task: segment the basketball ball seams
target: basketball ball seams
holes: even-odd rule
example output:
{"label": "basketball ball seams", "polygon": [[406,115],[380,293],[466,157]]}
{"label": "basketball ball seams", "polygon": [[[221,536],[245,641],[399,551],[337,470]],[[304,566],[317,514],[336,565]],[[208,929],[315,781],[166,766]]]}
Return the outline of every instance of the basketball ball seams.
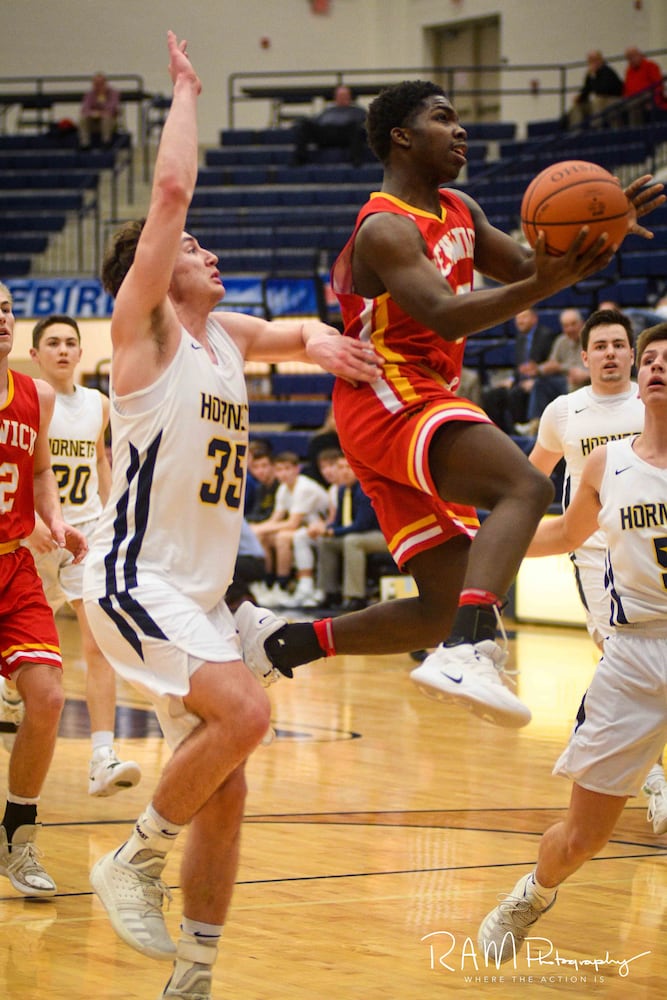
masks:
{"label": "basketball ball seams", "polygon": [[[557,221],[549,220],[548,227],[560,227],[577,225],[581,227],[590,225],[591,221],[600,222],[612,222],[627,217],[627,211],[612,215],[606,215],[600,218],[596,217],[593,221],[590,217],[585,217],[579,220],[574,218],[563,221]],[[532,226],[537,233],[542,228],[537,220],[533,221],[521,219],[522,223]]]}

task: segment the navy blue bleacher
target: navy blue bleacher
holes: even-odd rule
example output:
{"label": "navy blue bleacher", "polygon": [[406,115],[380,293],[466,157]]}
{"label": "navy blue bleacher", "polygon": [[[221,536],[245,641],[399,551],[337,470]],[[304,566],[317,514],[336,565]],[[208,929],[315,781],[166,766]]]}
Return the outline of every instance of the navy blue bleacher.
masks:
{"label": "navy blue bleacher", "polygon": [[288,373],[274,372],[271,376],[271,389],[273,396],[277,399],[286,398],[290,399],[296,396],[324,396],[330,399],[335,381],[335,376],[325,372],[319,373]]}
{"label": "navy blue bleacher", "polygon": [[129,137],[121,135],[113,149],[81,152],[76,147],[76,129],[67,143],[50,133],[9,135],[0,135],[0,204],[6,236],[0,249],[0,274],[7,277],[25,276],[31,273],[34,257],[45,252],[52,236],[65,228],[68,214],[97,211],[99,186],[102,171],[114,169],[118,151],[129,145]]}
{"label": "navy blue bleacher", "polygon": [[270,442],[274,455],[284,451],[294,452],[300,458],[304,460],[307,456],[308,449],[312,436],[312,431],[279,431],[262,429],[255,432],[251,426],[249,435],[250,441],[260,438]]}
{"label": "navy blue bleacher", "polygon": [[251,400],[249,406],[249,417],[251,425],[273,424],[285,425],[284,429],[310,429],[322,427],[330,407],[329,401],[322,400],[278,401],[270,400]]}

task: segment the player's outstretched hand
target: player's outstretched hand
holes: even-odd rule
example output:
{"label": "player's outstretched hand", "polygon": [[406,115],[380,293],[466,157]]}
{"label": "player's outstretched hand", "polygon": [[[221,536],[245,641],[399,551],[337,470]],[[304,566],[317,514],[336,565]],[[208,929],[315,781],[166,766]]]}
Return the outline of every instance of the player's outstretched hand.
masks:
{"label": "player's outstretched hand", "polygon": [[187,41],[183,40],[180,43],[173,31],[168,31],[167,36],[167,41],[170,59],[169,66],[169,70],[172,81],[174,85],[179,77],[190,78],[195,85],[197,94],[201,93],[201,83],[193,67],[187,54]]}
{"label": "player's outstretched hand", "polygon": [[318,364],[327,371],[350,382],[354,385],[363,382],[371,383],[377,380],[382,372],[383,360],[368,342],[364,343],[354,338],[342,336],[331,328],[331,332],[319,334],[309,337],[306,348],[309,359]]}
{"label": "player's outstretched hand", "polygon": [[646,239],[652,239],[654,235],[652,231],[637,223],[637,219],[646,215],[667,201],[667,196],[663,193],[664,185],[659,182],[651,183],[654,177],[650,174],[645,174],[636,179],[624,189],[626,195],[635,212],[635,217],[629,227],[628,232]]}

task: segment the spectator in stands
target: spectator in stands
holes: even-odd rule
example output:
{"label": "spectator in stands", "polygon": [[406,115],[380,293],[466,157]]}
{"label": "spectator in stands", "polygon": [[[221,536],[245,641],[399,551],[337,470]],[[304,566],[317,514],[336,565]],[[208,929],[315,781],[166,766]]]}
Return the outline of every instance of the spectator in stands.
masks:
{"label": "spectator in stands", "polygon": [[464,365],[461,370],[460,381],[455,391],[457,395],[465,398],[473,402],[477,405],[481,405],[482,391],[482,386],[480,376],[478,371]]}
{"label": "spectator in stands", "polygon": [[250,601],[256,604],[255,586],[264,580],[266,570],[264,550],[245,517],[242,523],[238,552],[234,570],[233,579],[225,595],[225,601],[233,613],[243,601]]}
{"label": "spectator in stands", "polygon": [[365,129],[366,111],[354,102],[352,93],[349,87],[341,85],[335,88],[333,103],[317,116],[300,118],[296,124],[294,159],[295,165],[302,165],[309,161],[308,147],[311,142],[321,148],[339,147],[345,149],[353,165],[358,166],[362,163],[366,146]]}
{"label": "spectator in stands", "polygon": [[[299,457],[293,452],[280,452],[274,461],[276,475],[279,481],[273,513],[264,521],[253,525],[253,530],[263,545],[269,569],[266,579],[270,592],[263,602],[270,606],[288,606],[293,600],[287,589],[294,571],[293,546],[293,537],[296,530],[317,517],[326,517],[329,506],[328,496],[324,488],[309,477],[300,473]],[[300,601],[312,596],[314,589],[313,573],[304,570],[298,580],[295,593]]]}
{"label": "spectator in stands", "polygon": [[623,92],[624,98],[638,98],[628,110],[629,123],[634,126],[642,124],[651,119],[653,111],[657,109],[664,112],[667,108],[667,103],[664,92],[662,71],[657,63],[649,59],[635,45],[626,49],[625,54],[628,64],[626,69]]}
{"label": "spectator in stands", "polygon": [[493,386],[486,387],[482,392],[482,407],[498,427],[510,434],[517,430],[517,426],[527,423],[530,395],[538,373],[538,365],[546,361],[556,336],[555,332],[540,321],[536,308],[529,308],[519,312],[514,318],[514,323],[517,333],[515,340],[515,368],[511,377]]}
{"label": "spectator in stands", "polygon": [[297,587],[294,594],[284,600],[284,607],[300,607],[309,608],[319,606],[323,597],[323,592],[313,588],[315,576],[317,541],[326,527],[335,517],[337,498],[337,487],[340,480],[340,460],[343,458],[341,448],[324,449],[318,454],[317,465],[322,481],[327,487],[327,493],[329,502],[326,514],[310,518],[308,522],[295,530],[292,541],[295,567],[297,575]]}
{"label": "spectator in stands", "polygon": [[528,412],[528,427],[523,429],[525,433],[534,434],[546,405],[558,396],[589,384],[590,378],[581,353],[581,332],[584,325],[583,317],[578,309],[568,308],[561,312],[560,317],[561,332],[554,341],[549,356],[546,361],[538,365],[535,382],[531,391]]}
{"label": "spectator in stands", "polygon": [[[602,53],[598,50],[593,50],[587,54],[587,62],[588,66],[583,85],[574,102],[568,116],[568,123],[570,127],[576,127],[582,124],[583,120],[591,115],[597,114],[607,109],[619,101],[623,93],[623,81],[613,68],[606,62]],[[606,123],[611,124],[615,119],[605,117]]]}
{"label": "spectator in stands", "polygon": [[275,471],[273,456],[270,447],[263,442],[252,442],[249,451],[249,459],[248,468],[253,480],[252,492],[250,501],[246,500],[245,514],[246,520],[251,524],[258,523],[264,521],[272,514],[275,504],[275,499],[279,484]]}
{"label": "spectator in stands", "polygon": [[120,112],[120,93],[108,83],[106,76],[98,71],[93,77],[91,87],[84,97],[81,105],[79,125],[79,141],[81,149],[89,149],[93,137],[98,137],[105,148],[111,146],[117,129]]}
{"label": "spectator in stands", "polygon": [[303,474],[312,478],[325,488],[328,484],[320,471],[318,457],[322,451],[334,448],[340,450],[340,444],[332,405],[328,411],[324,423],[312,436],[308,445],[305,462],[301,470]]}
{"label": "spectator in stands", "polygon": [[311,529],[311,537],[317,537],[317,590],[323,594],[322,607],[331,608],[339,604],[342,596],[341,612],[359,611],[367,606],[366,568],[367,556],[372,553],[388,553],[388,548],[370,501],[362,489],[346,458],[342,454],[337,463],[338,467],[335,512],[327,524],[314,524]]}

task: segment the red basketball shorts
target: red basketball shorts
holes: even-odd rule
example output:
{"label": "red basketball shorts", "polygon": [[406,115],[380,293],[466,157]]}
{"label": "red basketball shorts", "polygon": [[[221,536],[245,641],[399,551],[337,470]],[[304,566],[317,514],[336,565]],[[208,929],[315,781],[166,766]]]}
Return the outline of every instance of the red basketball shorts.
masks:
{"label": "red basketball shorts", "polygon": [[479,525],[475,508],[444,501],[439,497],[429,467],[429,448],[434,435],[444,424],[455,421],[491,423],[484,411],[474,404],[453,394],[437,383],[424,378],[414,401],[396,408],[393,403],[394,396],[383,394],[383,385],[354,387],[337,379],[334,395],[336,425],[342,447],[364,491],[371,500],[392,556],[401,567],[418,553],[439,545],[460,533],[473,538]]}
{"label": "red basketball shorts", "polygon": [[62,668],[59,640],[53,614],[46,600],[40,579],[31,553],[25,546],[20,546],[13,552],[0,555],[0,673],[7,678],[20,667],[28,664],[43,663]]}

